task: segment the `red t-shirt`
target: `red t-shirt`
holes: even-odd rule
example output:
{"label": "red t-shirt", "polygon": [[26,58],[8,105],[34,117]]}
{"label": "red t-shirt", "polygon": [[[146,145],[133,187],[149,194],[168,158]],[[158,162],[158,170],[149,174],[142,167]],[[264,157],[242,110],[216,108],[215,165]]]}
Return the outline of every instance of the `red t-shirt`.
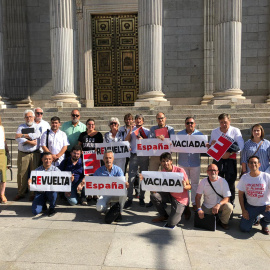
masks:
{"label": "red t-shirt", "polygon": [[[188,190],[184,189],[182,193],[177,193],[171,192],[171,195],[179,202],[185,205],[189,204],[188,203]],[[184,177],[183,176],[183,180],[187,182],[188,178],[188,177],[184,169],[173,165],[172,173],[173,172],[183,173]],[[166,170],[161,170],[164,171]]]}

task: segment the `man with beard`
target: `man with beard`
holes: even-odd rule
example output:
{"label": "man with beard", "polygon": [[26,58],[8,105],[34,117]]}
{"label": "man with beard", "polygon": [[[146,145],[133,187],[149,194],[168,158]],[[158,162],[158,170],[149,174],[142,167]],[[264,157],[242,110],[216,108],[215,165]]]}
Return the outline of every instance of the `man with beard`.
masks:
{"label": "man with beard", "polygon": [[82,190],[84,185],[84,176],[83,163],[81,157],[82,151],[81,146],[77,145],[73,147],[69,157],[63,160],[59,166],[57,167],[62,171],[70,171],[74,177],[72,183],[71,192],[66,192],[65,195],[70,205],[75,205],[78,203],[79,195],[77,191]]}
{"label": "man with beard", "polygon": [[[34,122],[34,112],[31,110],[25,110],[24,115],[25,123],[20,125],[17,130],[15,138],[18,143],[18,157],[17,162],[18,170],[17,177],[18,189],[18,193],[14,199],[16,202],[24,197],[27,190],[27,181],[31,171],[37,168],[40,160],[40,152],[38,148],[38,144],[37,141],[40,137],[40,133],[37,126]],[[34,197],[34,193],[31,193],[29,199],[31,202]]]}
{"label": "man with beard", "polygon": [[67,137],[67,136],[64,132],[59,129],[60,125],[60,118],[56,116],[55,116],[51,118],[51,129],[44,133],[41,138],[41,145],[43,149],[44,152],[51,152],[52,154],[54,166],[57,166],[64,160],[65,156],[65,152],[69,143]]}
{"label": "man with beard", "polygon": [[66,154],[67,158],[70,154],[70,151],[71,153],[73,147],[78,144],[78,139],[81,133],[86,131],[86,125],[81,122],[80,121],[80,113],[77,109],[73,109],[71,113],[71,121],[64,122],[61,128],[62,131],[66,133],[68,140],[70,144],[67,149]]}

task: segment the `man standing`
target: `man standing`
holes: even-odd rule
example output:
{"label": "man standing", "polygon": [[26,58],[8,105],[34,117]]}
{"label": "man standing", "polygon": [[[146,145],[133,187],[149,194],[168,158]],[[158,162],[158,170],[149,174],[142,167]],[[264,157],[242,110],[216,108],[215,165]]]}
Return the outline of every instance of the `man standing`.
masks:
{"label": "man standing", "polygon": [[[78,202],[78,197],[79,197],[77,192],[78,190],[82,190],[83,185],[81,185],[82,181],[83,181],[84,177],[83,163],[81,157],[82,151],[81,146],[77,145],[73,147],[69,157],[63,160],[59,166],[57,167],[62,171],[70,171],[74,177],[73,181],[72,182],[71,192],[66,192],[65,195],[70,205],[76,205]],[[82,204],[87,206],[87,202],[86,199],[85,199]]]}
{"label": "man standing", "polygon": [[[42,212],[41,211],[46,209],[47,211],[47,207],[46,202],[49,201],[49,205],[50,205],[49,209],[48,214],[49,217],[53,216],[56,212],[55,209],[57,196],[57,192],[47,191],[43,192],[36,192],[35,195],[32,205],[32,212],[35,216]],[[49,152],[45,152],[43,153],[42,162],[44,164],[34,170],[37,171],[60,171],[58,168],[52,165],[53,158],[51,153]],[[28,180],[28,185],[30,185],[31,181],[31,179]]]}
{"label": "man standing", "polygon": [[[130,129],[128,134],[127,135],[125,140],[130,142],[131,150],[130,162],[129,166],[128,181],[129,185],[128,192],[128,199],[125,204],[124,208],[127,208],[131,206],[133,198],[133,192],[134,182],[138,172],[140,166],[140,172],[143,171],[147,171],[148,169],[149,161],[149,157],[147,156],[141,156],[139,157],[137,156],[136,145],[137,140],[148,138],[149,134],[149,129],[143,127],[144,122],[144,118],[141,114],[135,116],[135,122],[136,126],[132,129]],[[139,196],[140,206],[145,206],[144,197],[145,191],[143,191],[140,187],[140,194]]]}
{"label": "man standing", "polygon": [[[237,161],[236,159],[237,153],[233,152],[228,149],[228,150],[217,163],[216,161],[212,162],[217,165],[219,172],[219,176],[225,178],[229,185],[231,193],[230,203],[234,204],[235,196],[235,183],[237,176]],[[239,129],[231,126],[230,123],[230,115],[224,113],[219,115],[218,119],[220,124],[220,127],[213,130],[211,134],[210,144],[213,145],[218,139],[222,134],[224,134],[233,139],[237,144],[241,152],[244,147],[244,141],[242,137],[241,133]]]}
{"label": "man standing", "polygon": [[[188,203],[188,192],[191,188],[187,175],[184,169],[173,165],[172,161],[172,157],[170,153],[166,152],[160,156],[160,162],[162,169],[162,171],[167,172],[172,172],[183,173],[183,182],[182,180],[183,188],[183,193],[167,192],[155,192],[151,193],[150,197],[152,202],[158,211],[160,216],[152,220],[154,222],[162,222],[167,220],[167,227],[172,228],[180,222],[182,214],[185,208]],[[168,215],[164,205],[167,203],[171,203],[171,208],[170,215]]]}
{"label": "man standing", "polygon": [[[248,165],[250,172],[242,176],[237,186],[239,190],[239,200],[242,211],[242,216],[240,224],[240,229],[244,232],[248,232],[252,229],[252,225],[259,214],[265,216],[259,220],[262,227],[262,233],[266,235],[270,234],[268,227],[270,223],[270,175],[259,170],[260,164],[260,159],[256,156],[251,156],[248,160]],[[244,193],[246,197],[246,204],[244,201]]]}
{"label": "man standing", "polygon": [[80,121],[80,113],[77,109],[73,109],[71,113],[71,119],[73,120],[63,123],[63,124],[61,128],[62,131],[66,133],[69,143],[70,143],[67,149],[67,155],[69,156],[71,151],[74,146],[78,144],[78,139],[81,133],[86,131],[86,125],[81,122]]}
{"label": "man standing", "polygon": [[[217,214],[221,212],[220,220],[220,224],[223,229],[228,230],[230,225],[228,225],[231,214],[233,210],[233,205],[229,201],[231,194],[227,181],[225,179],[218,176],[218,167],[214,164],[210,164],[207,169],[208,177],[201,180],[198,187],[196,197],[195,197],[199,218],[204,219],[204,214]],[[201,198],[204,194],[204,200],[201,206]]]}
{"label": "man standing", "polygon": [[40,132],[40,138],[37,139],[37,142],[38,148],[40,151],[41,154],[43,151],[42,147],[40,145],[40,140],[43,133],[49,129],[50,129],[50,126],[48,122],[43,120],[43,110],[39,107],[38,107],[34,109],[35,115],[35,120],[34,118],[35,123],[37,126]]}
{"label": "man standing", "polygon": [[[25,110],[24,115],[25,120],[25,124],[22,124],[18,127],[15,138],[18,143],[18,157],[17,162],[18,170],[17,177],[18,189],[18,193],[14,199],[16,201],[22,199],[25,195],[27,188],[27,183],[29,175],[31,170],[37,169],[40,159],[40,153],[38,147],[37,141],[40,137],[40,133],[37,126],[34,122],[34,112],[31,110]],[[34,195],[32,192],[28,200],[33,201]]]}
{"label": "man standing", "polygon": [[67,137],[67,136],[64,132],[59,129],[60,125],[60,118],[56,116],[55,116],[51,118],[51,129],[43,134],[41,138],[41,145],[43,149],[44,152],[50,152],[52,153],[53,161],[54,165],[57,166],[64,160],[65,156],[65,152],[69,143]]}
{"label": "man standing", "polygon": [[[114,153],[110,150],[109,150],[104,153],[103,162],[104,160],[105,165],[97,169],[93,176],[104,176],[115,177],[124,176],[123,172],[121,168],[115,165],[113,165],[114,157]],[[108,208],[108,206],[111,201],[118,201],[120,205],[120,213],[118,217],[117,217],[115,221],[121,221],[122,219],[121,213],[126,200],[126,196],[100,196],[97,202],[96,207],[97,211],[102,212],[106,212]],[[128,187],[128,182],[126,182],[126,187]]]}
{"label": "man standing", "polygon": [[[197,188],[199,183],[200,175],[200,154],[198,153],[179,153],[178,158],[178,165],[184,168],[185,172],[186,172],[188,177],[191,182],[192,187],[191,190],[191,201],[195,212],[197,209],[195,199]],[[196,129],[195,128],[196,125],[195,120],[193,117],[187,117],[185,120],[185,126],[186,128],[176,134],[179,135],[203,135],[201,132]],[[187,211],[190,213],[189,209]]]}

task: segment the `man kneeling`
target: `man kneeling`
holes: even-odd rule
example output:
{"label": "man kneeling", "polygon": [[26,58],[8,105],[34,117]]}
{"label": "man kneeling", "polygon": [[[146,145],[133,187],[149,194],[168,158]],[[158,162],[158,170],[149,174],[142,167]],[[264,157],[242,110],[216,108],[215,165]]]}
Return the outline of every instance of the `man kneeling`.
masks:
{"label": "man kneeling", "polygon": [[[218,176],[218,167],[214,164],[210,164],[207,169],[208,177],[201,180],[198,187],[196,197],[195,196],[196,205],[198,208],[197,213],[198,211],[199,218],[204,219],[204,214],[213,214],[215,215],[221,212],[220,220],[220,224],[222,228],[228,230],[230,225],[228,225],[231,214],[233,210],[233,206],[229,201],[231,194],[227,181],[225,179]],[[202,193],[204,196],[204,201],[201,207],[201,201]]]}
{"label": "man kneeling", "polygon": [[[121,168],[115,165],[113,165],[114,157],[114,153],[110,150],[109,150],[104,153],[103,160],[105,164],[98,169],[97,169],[93,175],[94,176],[102,176],[115,177],[124,176],[124,174]],[[112,201],[118,201],[120,205],[120,212],[118,216],[113,220],[115,221],[119,221],[123,220],[121,215],[127,196],[100,196],[97,202],[96,207],[97,211],[106,213],[105,212],[109,213],[108,210],[109,203]],[[126,182],[126,187],[128,187],[128,182]],[[106,221],[106,217],[105,215],[105,219]]]}
{"label": "man kneeling", "polygon": [[[166,227],[172,228],[180,222],[182,214],[185,208],[188,203],[188,192],[191,188],[188,178],[186,174],[185,170],[172,164],[172,158],[171,154],[166,152],[160,156],[160,160],[162,171],[168,172],[172,172],[183,173],[184,177],[182,182],[184,191],[181,193],[163,192],[159,192],[151,193],[150,198],[152,202],[158,211],[160,216],[152,220],[154,222],[161,222],[167,220]],[[167,213],[165,209],[164,203],[171,203],[171,210],[170,217]]]}

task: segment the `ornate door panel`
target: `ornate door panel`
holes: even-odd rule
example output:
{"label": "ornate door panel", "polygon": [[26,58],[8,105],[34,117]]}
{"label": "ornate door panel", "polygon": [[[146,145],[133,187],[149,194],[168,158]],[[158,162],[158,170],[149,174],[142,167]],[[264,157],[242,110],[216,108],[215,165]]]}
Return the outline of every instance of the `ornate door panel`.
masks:
{"label": "ornate door panel", "polygon": [[103,16],[100,15],[96,16],[92,16],[93,36],[93,59],[94,81],[95,106],[129,106],[134,104],[138,91],[138,42],[137,19],[137,15],[121,15]]}

